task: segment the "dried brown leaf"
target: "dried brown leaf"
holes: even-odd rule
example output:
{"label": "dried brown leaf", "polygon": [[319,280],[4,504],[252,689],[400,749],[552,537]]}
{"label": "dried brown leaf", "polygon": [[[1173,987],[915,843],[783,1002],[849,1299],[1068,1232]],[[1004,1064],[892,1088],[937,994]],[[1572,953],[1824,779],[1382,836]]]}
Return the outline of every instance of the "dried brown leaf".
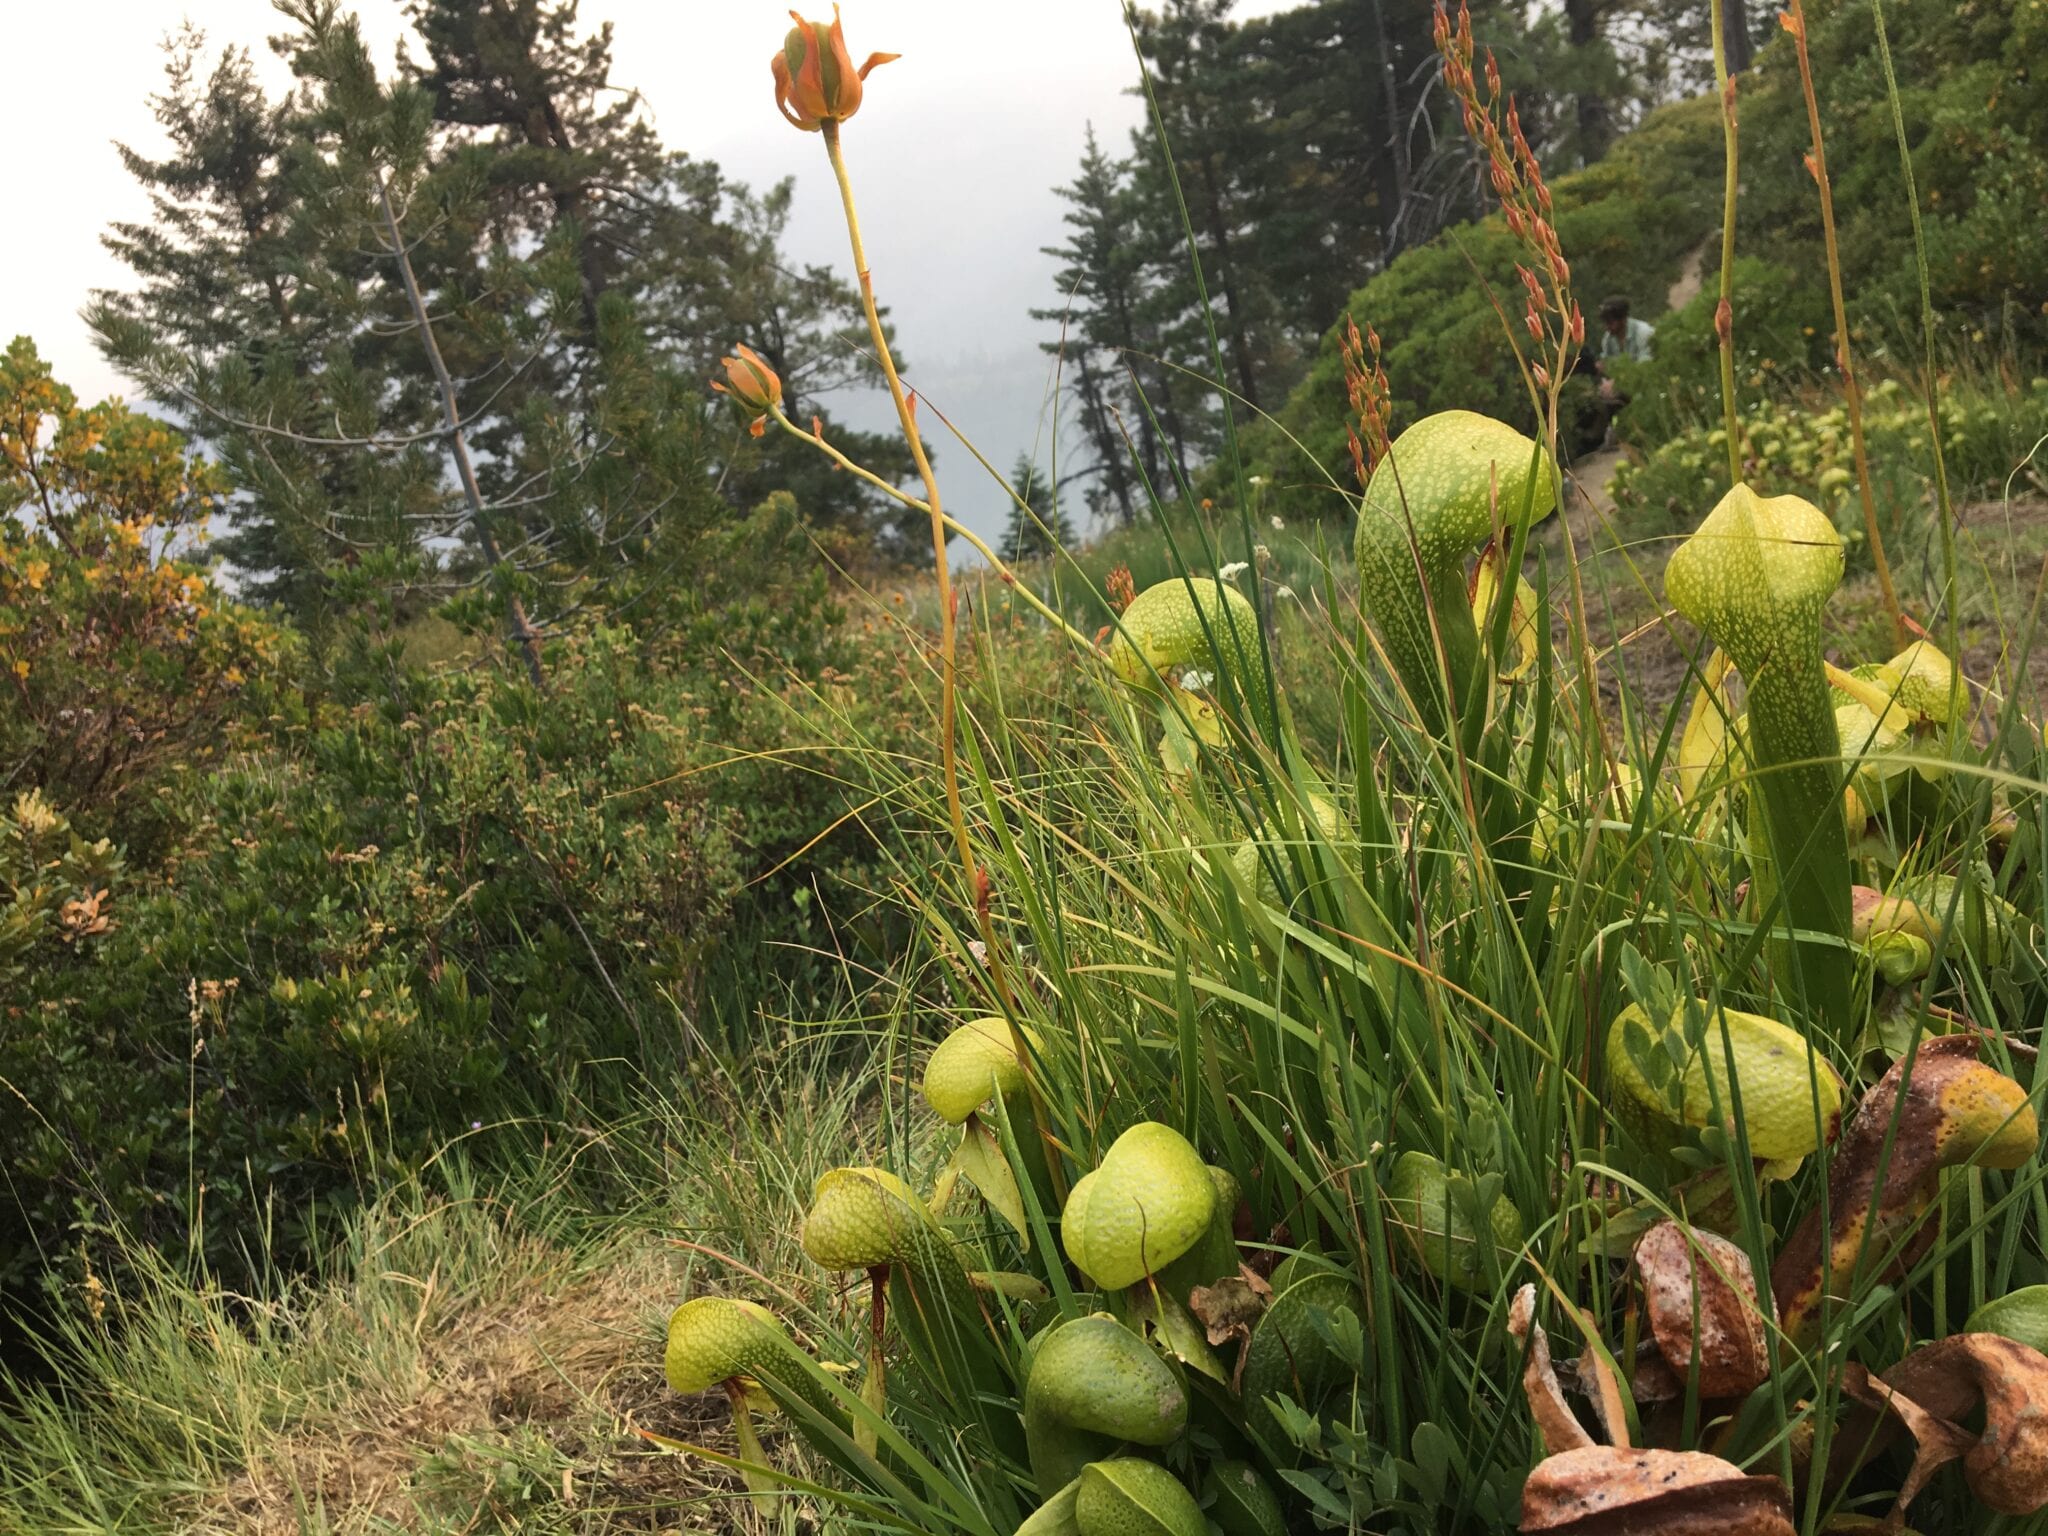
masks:
{"label": "dried brown leaf", "polygon": [[1702,1453],[1592,1446],[1551,1455],[1531,1472],[1523,1490],[1521,1530],[1567,1536],[1794,1536],[1790,1497],[1779,1478],[1747,1475],[1730,1462]]}
{"label": "dried brown leaf", "polygon": [[1651,1229],[1636,1246],[1635,1259],[1642,1282],[1652,1334],[1668,1365],[1681,1382],[1689,1377],[1697,1353],[1699,1394],[1707,1399],[1744,1396],[1765,1379],[1768,1369],[1765,1322],[1757,1296],[1753,1270],[1747,1254],[1723,1237],[1667,1221]]}
{"label": "dried brown leaf", "polygon": [[[1909,1081],[1902,1058],[1860,1102],[1834,1152],[1829,1174],[1828,1200],[1799,1225],[1773,1265],[1771,1279],[1785,1332],[1798,1344],[1810,1344],[1819,1321],[1825,1268],[1836,1297],[1845,1299],[1861,1253],[1866,1253],[1864,1283],[1894,1277],[1916,1262],[1933,1240],[1934,1228],[1921,1220],[1937,1188],[1940,1169],[1973,1160],[1985,1167],[2015,1167],[2032,1156],[2040,1138],[2038,1119],[2020,1085],[1977,1060],[1978,1040],[1968,1036],[1945,1036],[1921,1044]],[[1897,1122],[1881,1191],[1877,1185],[1878,1168],[1895,1116]]]}
{"label": "dried brown leaf", "polygon": [[[1255,1287],[1239,1275],[1221,1278],[1212,1286],[1191,1288],[1188,1309],[1204,1324],[1209,1344],[1219,1347],[1233,1339],[1241,1341],[1249,1338],[1252,1326],[1266,1309],[1266,1301]],[[1271,1295],[1270,1287],[1261,1282],[1266,1298]]]}
{"label": "dried brown leaf", "polygon": [[[1995,1334],[1960,1334],[1922,1347],[1876,1380],[1852,1365],[1844,1374],[1844,1391],[1889,1424],[1901,1425],[1915,1438],[1918,1448],[1913,1468],[1902,1486],[1891,1517],[1896,1522],[1936,1470],[1961,1458],[1966,1480],[1978,1499],[1999,1513],[2022,1515],[2048,1508],[2048,1359],[2025,1344]],[[1853,1425],[1844,1439],[1874,1451],[1883,1439],[1870,1440],[1868,1422],[1858,1436]],[[1979,1436],[1959,1424],[1974,1414],[1981,1400],[1985,1429]]]}
{"label": "dried brown leaf", "polygon": [[1528,1344],[1528,1357],[1523,1376],[1524,1392],[1547,1452],[1554,1457],[1563,1452],[1596,1448],[1590,1434],[1581,1425],[1567,1403],[1552,1363],[1547,1336],[1535,1317],[1535,1285],[1526,1283],[1516,1294],[1511,1304],[1508,1325],[1511,1335]]}
{"label": "dried brown leaf", "polygon": [[1628,1413],[1628,1404],[1616,1366],[1600,1336],[1596,1320],[1587,1309],[1574,1307],[1570,1309],[1587,1347],[1574,1366],[1574,1377],[1582,1393],[1589,1398],[1611,1445],[1627,1449],[1632,1443]]}

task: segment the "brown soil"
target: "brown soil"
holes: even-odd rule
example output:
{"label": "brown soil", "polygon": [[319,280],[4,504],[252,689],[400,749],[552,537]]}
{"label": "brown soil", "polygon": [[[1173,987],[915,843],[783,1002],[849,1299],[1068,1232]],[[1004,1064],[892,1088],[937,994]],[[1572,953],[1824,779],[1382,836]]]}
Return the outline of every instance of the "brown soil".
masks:
{"label": "brown soil", "polygon": [[433,1305],[431,1279],[422,1297],[418,1363],[396,1380],[366,1384],[336,1404],[309,1404],[303,1419],[264,1439],[262,1459],[196,1507],[187,1529],[210,1536],[297,1536],[300,1532],[510,1531],[545,1508],[548,1531],[746,1531],[758,1525],[734,1478],[702,1461],[673,1454],[640,1438],[641,1428],[678,1440],[734,1451],[725,1405],[715,1395],[681,1398],[666,1386],[659,1363],[662,1320],[648,1300],[677,1293],[679,1266],[651,1247],[565,1284],[482,1305],[443,1309]]}

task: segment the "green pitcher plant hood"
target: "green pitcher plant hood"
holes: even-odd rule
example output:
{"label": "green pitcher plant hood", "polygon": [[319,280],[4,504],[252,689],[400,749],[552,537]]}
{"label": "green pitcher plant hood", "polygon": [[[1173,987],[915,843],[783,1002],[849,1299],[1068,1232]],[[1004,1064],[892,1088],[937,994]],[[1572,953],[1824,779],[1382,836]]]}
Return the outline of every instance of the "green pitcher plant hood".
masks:
{"label": "green pitcher plant hood", "polygon": [[1287,1526],[1280,1500],[1264,1477],[1248,1462],[1229,1459],[1212,1463],[1203,1481],[1208,1516],[1224,1536],[1286,1536]]}
{"label": "green pitcher plant hood", "polygon": [[665,1375],[671,1387],[681,1394],[699,1393],[733,1378],[760,1374],[782,1357],[787,1336],[779,1320],[767,1309],[750,1301],[715,1296],[697,1297],[678,1306],[670,1316],[664,1358]]}
{"label": "green pitcher plant hood", "polygon": [[[1018,1059],[1011,1027],[1002,1016],[971,1020],[952,1031],[933,1051],[927,1061],[922,1083],[923,1095],[934,1111],[949,1125],[960,1125],[990,1100],[1018,1092],[1025,1086],[1027,1065]],[[1039,1044],[1034,1031],[1024,1030],[1028,1048]]]}
{"label": "green pitcher plant hood", "polygon": [[1096,1169],[1074,1183],[1062,1217],[1062,1239],[1069,1258],[1102,1288],[1119,1291],[1163,1269],[1196,1245],[1209,1227],[1218,1201],[1212,1176],[1193,1146],[1174,1129],[1154,1121],[1132,1126],[1114,1142]]}
{"label": "green pitcher plant hood", "polygon": [[[929,1205],[935,1215],[944,1215],[959,1178],[965,1174],[987,1203],[1012,1226],[1027,1251],[1031,1242],[1019,1174],[1049,1196],[1044,1149],[1026,1092],[1028,1063],[1017,1056],[1017,1033],[1022,1033],[1027,1051],[1039,1047],[1038,1035],[1023,1025],[1016,1032],[1002,1016],[972,1020],[956,1028],[936,1047],[928,1059],[922,1083],[924,1097],[941,1119],[962,1129],[959,1144],[935,1185]],[[999,1098],[1004,1100],[1014,1124],[1023,1167],[1014,1170],[1006,1156],[997,1128],[979,1112]]]}
{"label": "green pitcher plant hood", "polygon": [[[1825,513],[1798,496],[1760,497],[1748,485],[1736,484],[1672,556],[1665,571],[1666,596],[1677,611],[1704,631],[1744,677],[1748,696],[1746,717],[1753,859],[1752,900],[1763,905],[1782,889],[1781,926],[1846,940],[1850,920],[1848,851],[1838,769],[1840,746],[1821,646],[1821,615],[1843,572],[1842,541]],[[1848,1030],[1849,966],[1844,948],[1818,940],[1795,946],[1781,937],[1771,948],[1782,986],[1791,987],[1790,967],[1799,966],[1806,995],[1839,1035]]]}
{"label": "green pitcher plant hood", "polygon": [[[1381,638],[1389,661],[1429,730],[1440,733],[1465,706],[1455,696],[1469,685],[1481,644],[1466,564],[1498,534],[1506,547],[1525,514],[1532,525],[1558,507],[1561,485],[1555,465],[1529,437],[1500,421],[1460,409],[1427,416],[1399,434],[1373,473],[1361,503],[1355,545],[1362,610]],[[1484,579],[1490,591],[1498,590],[1504,573],[1489,571]],[[1520,664],[1502,657],[1503,671]]]}
{"label": "green pitcher plant hood", "polygon": [[833,1169],[820,1178],[802,1232],[803,1249],[815,1261],[829,1270],[863,1270],[910,1260],[929,1242],[944,1248],[944,1241],[921,1199],[896,1175],[877,1167]]}
{"label": "green pitcher plant hood", "polygon": [[1733,1122],[1738,1087],[1741,1112],[1751,1154],[1770,1161],[1802,1158],[1834,1138],[1846,1095],[1841,1078],[1802,1034],[1772,1017],[1729,1009],[1716,1010],[1704,999],[1688,1009],[1682,1005],[1660,1026],[1638,1005],[1631,1004],[1616,1015],[1606,1040],[1609,1078],[1632,1102],[1667,1122],[1701,1129]]}
{"label": "green pitcher plant hood", "polygon": [[1987,1302],[1970,1315],[1962,1330],[1967,1333],[1992,1333],[2018,1341],[2048,1356],[2048,1284],[2037,1284],[2021,1288]]}
{"label": "green pitcher plant hood", "polygon": [[1079,1536],[1207,1536],[1208,1528],[1199,1505],[1183,1485],[1163,1466],[1137,1458],[1123,1457],[1089,1465],[1082,1471],[1076,1506]]}
{"label": "green pitcher plant hood", "polygon": [[1425,1152],[1409,1151],[1397,1159],[1387,1192],[1395,1216],[1430,1274],[1458,1289],[1475,1292],[1492,1290],[1495,1276],[1510,1267],[1526,1233],[1522,1213],[1505,1195],[1496,1195],[1485,1214],[1486,1231],[1482,1237],[1471,1208],[1479,1197],[1476,1183],[1464,1174],[1447,1169],[1441,1160]]}
{"label": "green pitcher plant hood", "polygon": [[1235,682],[1241,701],[1262,721],[1269,713],[1266,687],[1261,674],[1262,643],[1256,610],[1244,595],[1227,582],[1211,577],[1177,576],[1151,585],[1123,611],[1109,646],[1110,668],[1126,683],[1145,692],[1158,692],[1162,684],[1187,694],[1184,704],[1193,722],[1213,741],[1220,740],[1220,722],[1200,713],[1204,695],[1226,696],[1221,680],[1227,676]]}
{"label": "green pitcher plant hood", "polygon": [[1095,1314],[1059,1324],[1038,1343],[1026,1378],[1023,1403],[1026,1444],[1033,1475],[1042,1497],[1051,1497],[1072,1480],[1083,1465],[1110,1453],[1118,1444],[1166,1446],[1187,1426],[1188,1393],[1173,1369],[1144,1338],[1108,1314]]}

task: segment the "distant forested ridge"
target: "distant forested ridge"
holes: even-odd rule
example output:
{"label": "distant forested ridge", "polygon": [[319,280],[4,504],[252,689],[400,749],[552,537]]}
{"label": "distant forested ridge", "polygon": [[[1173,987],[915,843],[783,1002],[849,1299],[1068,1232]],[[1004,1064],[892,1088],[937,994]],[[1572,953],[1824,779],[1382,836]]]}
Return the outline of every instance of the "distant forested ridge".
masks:
{"label": "distant forested ridge", "polygon": [[[1321,0],[1264,17],[1236,20],[1228,0],[1183,0],[1134,20],[1157,108],[1121,152],[1092,135],[1072,183],[1054,300],[1040,311],[1090,456],[1086,498],[1099,517],[1121,523],[1223,450],[1221,400],[1234,397],[1238,426],[1277,413],[1328,464],[1342,460],[1336,329],[1347,310],[1382,333],[1396,400],[1410,412],[1454,405],[1512,413],[1521,396],[1498,320],[1471,272],[1512,282],[1510,243],[1490,207],[1485,175],[1441,87],[1428,0]],[[1560,229],[1587,308],[1617,290],[1654,320],[1686,255],[1719,226],[1720,125],[1711,100],[1707,4],[1577,1],[1536,9],[1478,0],[1471,15],[1565,210]],[[2030,63],[2048,42],[2038,7],[2006,4],[1888,8],[1906,127],[1927,222],[1936,309],[1962,328],[2037,347],[2043,327],[2039,210],[2048,194],[2048,106]],[[1801,159],[1808,135],[1800,89],[1772,7],[1729,4],[1730,66],[1737,71],[1745,187],[1738,246],[1762,265],[1740,274],[1753,332],[1770,337],[1777,367],[1826,366],[1825,293],[1789,280],[1790,259],[1818,242],[1818,207]],[[1867,6],[1822,1],[1807,8],[1854,307],[1895,334],[1918,310],[1895,138]],[[1695,314],[1669,334],[1682,381],[1658,380],[1660,398],[1688,397],[1707,331]],[[1254,430],[1256,467],[1276,468],[1278,434]]]}

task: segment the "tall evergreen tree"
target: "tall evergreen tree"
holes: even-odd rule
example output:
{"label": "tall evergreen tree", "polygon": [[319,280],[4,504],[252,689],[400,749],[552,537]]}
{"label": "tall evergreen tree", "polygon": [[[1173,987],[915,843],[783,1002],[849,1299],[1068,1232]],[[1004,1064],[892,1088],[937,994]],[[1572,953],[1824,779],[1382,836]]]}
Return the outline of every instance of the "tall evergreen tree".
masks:
{"label": "tall evergreen tree", "polygon": [[[716,517],[697,437],[704,409],[650,358],[623,299],[608,293],[587,306],[574,228],[552,228],[535,241],[509,238],[485,158],[437,136],[431,97],[417,85],[380,82],[355,23],[330,0],[293,0],[297,32],[284,43],[299,84],[282,103],[265,101],[244,55],[228,54],[214,74],[212,101],[200,100],[189,38],[159,109],[175,146],[166,161],[129,160],[155,194],[169,234],[118,228],[112,242],[144,279],[138,291],[98,296],[91,315],[109,355],[161,398],[178,401],[241,487],[225,549],[259,590],[318,622],[340,573],[370,563],[401,601],[463,595],[497,613],[537,669],[539,628],[624,584],[655,550]],[[206,317],[220,303],[236,328]]]}
{"label": "tall evergreen tree", "polygon": [[[1404,249],[1491,205],[1486,168],[1457,122],[1433,42],[1434,0],[1316,0],[1239,22],[1228,0],[1167,0],[1161,9],[1132,14],[1156,115],[1136,128],[1129,159],[1111,161],[1091,136],[1075,181],[1059,192],[1071,205],[1058,282],[1062,303],[1033,315],[1066,324],[1070,390],[1102,476],[1097,497],[1125,504],[1107,466],[1123,455],[1118,426],[1131,425],[1138,467],[1158,487],[1161,471],[1206,459],[1219,444],[1217,412],[1226,394],[1255,409],[1277,401],[1304,373],[1350,292]],[[1698,60],[1657,40],[1680,19],[1705,10],[1702,0],[1566,0],[1561,11],[1534,16],[1512,0],[1473,0],[1474,22],[1519,104],[1520,122],[1540,158],[1560,167],[1594,159],[1673,78],[1689,82]],[[1137,412],[1109,360],[1149,352],[1162,358],[1157,378],[1139,375],[1158,420]],[[1214,378],[1206,393],[1188,380]]]}
{"label": "tall evergreen tree", "polygon": [[1059,507],[1056,492],[1049,477],[1037,469],[1028,454],[1019,453],[1008,478],[1013,499],[999,549],[1006,561],[1013,563],[1044,558],[1075,541],[1072,522]]}
{"label": "tall evergreen tree", "polygon": [[[856,378],[859,355],[839,343],[859,316],[854,294],[824,271],[787,272],[777,248],[787,191],[756,200],[709,165],[662,148],[630,93],[612,89],[609,29],[579,35],[573,0],[413,0],[421,56],[382,83],[337,0],[293,0],[294,34],[275,43],[299,82],[272,100],[239,49],[204,69],[204,39],[189,29],[171,42],[166,91],[153,103],[172,147],[160,158],[124,150],[129,169],[151,193],[152,219],[113,228],[107,242],[136,275],[132,289],[96,295],[92,315],[107,354],[160,399],[179,405],[195,435],[235,471],[240,490],[219,548],[256,595],[286,603],[318,633],[341,574],[373,560],[402,604],[488,588],[498,609],[522,608],[538,630],[593,603],[622,602],[683,563],[696,534],[722,517],[720,503],[790,488],[815,525],[843,525],[861,539],[892,525],[894,504],[783,443],[758,444],[706,406],[714,359],[736,342],[833,364],[811,376],[793,369],[799,391]],[[851,444],[888,474],[890,443]]]}
{"label": "tall evergreen tree", "polygon": [[1060,336],[1041,345],[1059,358],[1068,384],[1079,399],[1081,428],[1093,456],[1096,482],[1088,495],[1092,510],[1127,525],[1135,519],[1145,484],[1160,488],[1169,472],[1168,455],[1183,473],[1188,465],[1183,441],[1163,441],[1158,420],[1178,420],[1173,379],[1161,362],[1157,337],[1141,328],[1147,287],[1134,200],[1125,181],[1129,168],[1107,156],[1090,124],[1077,179],[1056,193],[1070,205],[1064,221],[1071,232],[1065,245],[1045,249],[1063,263],[1054,280],[1061,298],[1057,307],[1031,311],[1034,318],[1058,326]]}

